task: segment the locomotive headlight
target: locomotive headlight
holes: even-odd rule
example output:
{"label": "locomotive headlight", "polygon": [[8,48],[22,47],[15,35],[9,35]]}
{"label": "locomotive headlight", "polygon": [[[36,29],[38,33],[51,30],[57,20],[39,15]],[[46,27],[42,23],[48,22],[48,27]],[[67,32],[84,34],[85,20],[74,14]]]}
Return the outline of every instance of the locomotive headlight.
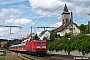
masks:
{"label": "locomotive headlight", "polygon": [[42,48],[46,48],[46,46],[42,46]]}
{"label": "locomotive headlight", "polygon": [[40,48],[40,46],[36,46],[36,48]]}

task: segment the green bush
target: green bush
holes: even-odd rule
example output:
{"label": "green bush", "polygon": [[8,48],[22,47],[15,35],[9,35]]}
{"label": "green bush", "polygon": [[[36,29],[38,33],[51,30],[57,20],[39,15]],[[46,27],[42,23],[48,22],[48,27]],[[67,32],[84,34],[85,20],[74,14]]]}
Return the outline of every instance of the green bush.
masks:
{"label": "green bush", "polygon": [[48,44],[48,48],[51,52],[51,49],[53,51],[54,50],[59,51],[60,50],[64,50],[68,52],[69,55],[71,51],[78,50],[80,53],[81,51],[83,55],[88,54],[90,51],[90,36],[86,35],[80,35],[72,37],[71,38],[69,41],[68,38],[59,39],[59,40],[52,42]]}

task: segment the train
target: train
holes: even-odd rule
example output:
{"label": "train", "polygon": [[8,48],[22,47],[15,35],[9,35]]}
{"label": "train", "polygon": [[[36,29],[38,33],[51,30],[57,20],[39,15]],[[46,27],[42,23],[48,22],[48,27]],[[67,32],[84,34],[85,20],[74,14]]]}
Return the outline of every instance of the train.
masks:
{"label": "train", "polygon": [[29,54],[42,55],[40,56],[46,55],[47,45],[47,41],[45,40],[32,40],[34,41],[25,42],[27,43],[22,43],[17,45],[13,45],[9,47],[9,50],[14,52],[25,53]]}

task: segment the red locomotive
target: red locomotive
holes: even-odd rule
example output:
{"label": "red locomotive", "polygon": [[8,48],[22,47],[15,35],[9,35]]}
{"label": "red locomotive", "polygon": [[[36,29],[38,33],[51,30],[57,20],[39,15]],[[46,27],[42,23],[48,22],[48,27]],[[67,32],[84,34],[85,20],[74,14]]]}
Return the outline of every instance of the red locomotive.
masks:
{"label": "red locomotive", "polygon": [[32,54],[41,55],[45,55],[46,53],[47,48],[47,44],[46,40],[35,40],[28,42],[16,45],[10,46],[9,49],[10,51],[19,52]]}

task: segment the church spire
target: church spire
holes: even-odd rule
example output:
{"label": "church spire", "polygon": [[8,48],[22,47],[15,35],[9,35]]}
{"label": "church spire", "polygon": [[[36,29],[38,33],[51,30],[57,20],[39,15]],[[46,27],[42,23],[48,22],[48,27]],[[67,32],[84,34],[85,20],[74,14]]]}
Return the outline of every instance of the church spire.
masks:
{"label": "church spire", "polygon": [[65,3],[64,9],[62,13],[62,15],[65,14],[70,14],[68,10],[67,5]]}
{"label": "church spire", "polygon": [[67,5],[65,3],[64,9],[62,13],[62,25],[63,25],[70,21],[70,14],[68,10]]}
{"label": "church spire", "polygon": [[65,12],[68,12],[68,9],[66,3],[63,11]]}

